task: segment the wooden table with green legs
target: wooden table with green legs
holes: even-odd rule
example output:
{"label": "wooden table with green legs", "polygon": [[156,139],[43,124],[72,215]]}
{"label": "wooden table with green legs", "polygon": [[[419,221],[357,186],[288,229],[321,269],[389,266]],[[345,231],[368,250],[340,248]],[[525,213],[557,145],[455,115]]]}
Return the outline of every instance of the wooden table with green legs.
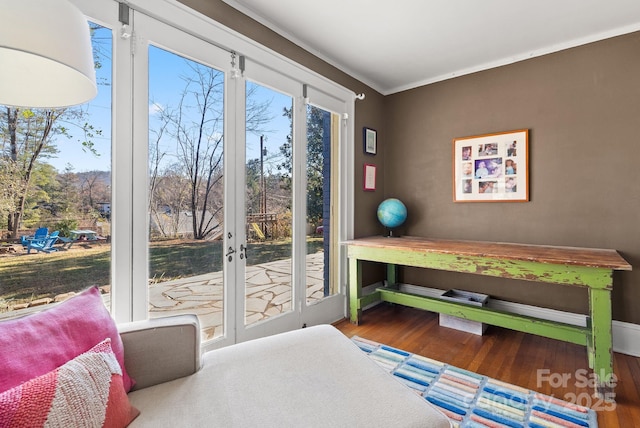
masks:
{"label": "wooden table with green legs", "polygon": [[[391,238],[378,236],[346,241],[349,266],[350,319],[352,323],[360,323],[363,307],[380,300],[455,316],[467,319],[587,346],[589,364],[595,375],[596,396],[613,399],[613,371],[611,290],[613,286],[613,272],[617,270],[627,271],[633,268],[616,250],[516,244],[506,243],[433,239],[414,237]],[[397,272],[400,265],[572,286],[584,287],[589,293],[589,313],[586,327],[578,326],[500,311],[494,309],[402,292],[397,289]],[[381,262],[387,264],[387,286],[378,288],[374,293],[362,297],[362,274],[361,261]]]}

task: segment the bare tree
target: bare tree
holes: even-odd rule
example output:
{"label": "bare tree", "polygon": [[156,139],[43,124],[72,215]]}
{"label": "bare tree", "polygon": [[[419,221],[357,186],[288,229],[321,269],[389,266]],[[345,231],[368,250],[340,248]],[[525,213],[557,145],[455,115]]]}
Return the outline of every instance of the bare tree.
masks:
{"label": "bare tree", "polygon": [[80,192],[82,199],[82,210],[88,212],[96,209],[99,202],[110,201],[110,193],[109,184],[110,174],[103,171],[90,171],[78,174],[80,188]]}
{"label": "bare tree", "polygon": [[160,117],[161,122],[157,129],[150,129],[150,141],[152,135],[153,138],[149,145],[149,168],[150,174],[149,189],[149,193],[151,196],[149,199],[149,210],[152,214],[157,212],[158,204],[155,197],[157,185],[159,178],[159,174],[162,162],[166,155],[166,151],[161,148],[161,142],[165,133],[166,129],[169,124],[170,115],[163,114]]}
{"label": "bare tree", "polygon": [[[165,136],[175,144],[175,154],[182,173],[187,179],[189,188],[188,210],[190,214],[192,230],[194,239],[207,239],[218,235],[222,229],[221,212],[223,208],[224,186],[224,138],[223,131],[224,109],[224,73],[206,66],[187,61],[189,75],[183,78],[185,85],[175,109],[165,107],[158,110],[159,127],[155,130],[154,157],[152,161],[151,202],[152,206],[160,207],[158,166],[162,163],[160,147],[160,140]],[[252,99],[250,90],[247,96],[247,131],[252,132],[259,132],[271,118],[267,115],[270,101],[259,101]]]}
{"label": "bare tree", "polygon": [[156,179],[157,183],[154,193],[154,207],[151,212],[151,219],[155,226],[156,231],[160,236],[169,238],[179,236],[181,223],[181,217],[184,213],[183,208],[188,205],[189,195],[189,186],[188,181],[180,172],[180,167],[176,165],[171,165]]}

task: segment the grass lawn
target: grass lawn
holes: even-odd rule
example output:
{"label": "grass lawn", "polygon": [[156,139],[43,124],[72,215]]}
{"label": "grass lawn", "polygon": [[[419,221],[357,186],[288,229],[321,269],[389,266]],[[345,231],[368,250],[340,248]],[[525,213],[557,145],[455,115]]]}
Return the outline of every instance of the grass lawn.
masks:
{"label": "grass lawn", "polygon": [[[0,259],[0,311],[6,310],[8,306],[65,293],[72,291],[79,291],[93,285],[102,286],[110,284],[111,245],[103,243],[86,246],[74,245],[71,250],[53,252],[49,254],[40,253],[30,254],[23,253],[3,255]],[[160,282],[222,270],[222,241],[206,241],[172,240],[152,243],[150,247],[150,282]],[[252,265],[290,257],[290,247],[291,241],[250,242],[247,255]],[[307,242],[308,253],[316,252],[322,249],[323,241],[319,238],[309,238]]]}

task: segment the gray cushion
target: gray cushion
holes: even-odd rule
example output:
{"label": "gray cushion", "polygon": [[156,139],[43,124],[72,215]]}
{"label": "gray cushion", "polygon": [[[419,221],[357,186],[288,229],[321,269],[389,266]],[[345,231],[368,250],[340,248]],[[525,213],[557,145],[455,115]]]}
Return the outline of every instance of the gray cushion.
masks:
{"label": "gray cushion", "polygon": [[439,411],[369,359],[360,349],[334,327],[325,325],[290,332],[247,342],[205,353],[202,369],[193,375],[130,393],[131,401],[142,413],[130,426],[175,427],[398,427],[450,427],[450,422]]}
{"label": "gray cushion", "polygon": [[200,329],[197,317],[192,315],[179,315],[128,323],[119,325],[119,330],[125,350],[124,359],[128,374],[135,380],[134,390],[141,389],[195,373],[200,367]]}

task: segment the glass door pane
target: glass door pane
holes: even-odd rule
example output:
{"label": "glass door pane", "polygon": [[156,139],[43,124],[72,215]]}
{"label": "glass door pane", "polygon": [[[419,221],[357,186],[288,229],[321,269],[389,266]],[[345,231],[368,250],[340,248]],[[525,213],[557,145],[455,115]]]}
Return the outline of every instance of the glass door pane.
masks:
{"label": "glass door pane", "polygon": [[110,309],[111,273],[111,226],[112,70],[113,35],[111,29],[89,22],[98,88],[98,95],[86,104],[60,109],[37,109],[0,106],[0,234],[3,238],[0,242],[0,319],[19,316],[44,309],[48,304],[61,301],[92,285],[97,285],[103,293],[106,306]]}
{"label": "glass door pane", "polygon": [[225,73],[219,70],[152,45],[149,48],[149,208],[149,310],[151,318],[184,313],[196,313],[200,320],[203,341],[224,335],[224,282],[223,265],[225,258],[224,243],[224,101]]}
{"label": "glass door pane", "polygon": [[293,224],[292,169],[293,165],[292,138],[293,97],[247,80],[246,87],[246,149],[245,153],[246,213],[246,252],[244,326],[250,326],[293,311],[293,242],[292,238]]}
{"label": "glass door pane", "polygon": [[335,287],[336,281],[332,280],[331,269],[335,243],[332,239],[332,203],[335,197],[332,187],[336,180],[332,180],[332,144],[337,144],[338,133],[337,129],[338,119],[336,115],[313,105],[307,105],[306,174],[306,220],[307,224],[306,243],[307,254],[305,263],[306,279],[306,299],[307,305],[312,305],[337,292]]}
{"label": "glass door pane", "polygon": [[347,201],[344,185],[340,183],[340,177],[344,177],[344,163],[348,156],[346,140],[348,129],[346,103],[310,87],[306,89],[310,101],[306,108],[305,144],[303,148],[306,154],[304,161],[306,199],[304,215],[307,225],[305,238],[306,248],[304,264],[305,277],[306,304],[302,308],[302,321],[308,325],[334,322],[344,317],[346,313],[346,297],[344,287],[340,287],[344,273],[344,254],[340,254],[339,240],[345,231],[345,224],[339,221]]}

